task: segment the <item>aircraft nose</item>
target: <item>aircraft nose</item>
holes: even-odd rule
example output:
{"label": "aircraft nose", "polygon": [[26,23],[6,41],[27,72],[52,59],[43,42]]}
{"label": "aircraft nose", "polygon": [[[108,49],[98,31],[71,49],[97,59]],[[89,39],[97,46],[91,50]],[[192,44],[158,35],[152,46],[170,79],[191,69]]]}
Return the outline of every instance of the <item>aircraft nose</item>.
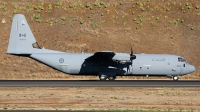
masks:
{"label": "aircraft nose", "polygon": [[188,71],[191,73],[195,71],[195,67],[193,65],[189,65],[188,67]]}

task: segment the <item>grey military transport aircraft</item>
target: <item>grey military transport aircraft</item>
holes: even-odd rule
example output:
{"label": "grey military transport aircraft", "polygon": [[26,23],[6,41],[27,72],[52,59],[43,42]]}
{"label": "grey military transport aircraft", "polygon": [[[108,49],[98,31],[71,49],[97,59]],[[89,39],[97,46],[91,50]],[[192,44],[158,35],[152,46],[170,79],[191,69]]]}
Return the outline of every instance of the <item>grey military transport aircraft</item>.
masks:
{"label": "grey military transport aircraft", "polygon": [[99,76],[99,80],[115,80],[117,76],[165,76],[172,77],[174,81],[178,81],[178,76],[186,75],[195,71],[195,67],[189,64],[183,57],[175,55],[163,54],[134,54],[132,48],[130,54],[125,53],[121,53],[109,51],[102,51],[94,53],[95,54],[89,53],[70,53],[51,50],[40,48],[25,18],[23,14],[16,14],[13,19],[7,53],[12,55],[28,57],[33,59],[44,64],[62,72],[73,75],[94,75]]}

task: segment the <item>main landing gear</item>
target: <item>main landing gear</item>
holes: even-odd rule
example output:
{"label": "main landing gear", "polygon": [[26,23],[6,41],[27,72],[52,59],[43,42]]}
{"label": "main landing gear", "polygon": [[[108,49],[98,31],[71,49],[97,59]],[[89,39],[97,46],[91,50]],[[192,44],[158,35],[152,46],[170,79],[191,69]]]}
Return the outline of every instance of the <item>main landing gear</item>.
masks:
{"label": "main landing gear", "polygon": [[99,76],[99,79],[102,80],[106,80],[107,79],[111,81],[116,79],[116,76],[110,76],[103,75]]}

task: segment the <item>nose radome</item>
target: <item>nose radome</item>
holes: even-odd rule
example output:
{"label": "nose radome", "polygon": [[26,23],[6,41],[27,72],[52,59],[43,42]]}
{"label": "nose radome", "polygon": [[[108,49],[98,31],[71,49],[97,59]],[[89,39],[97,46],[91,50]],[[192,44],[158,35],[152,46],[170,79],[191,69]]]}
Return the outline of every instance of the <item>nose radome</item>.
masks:
{"label": "nose radome", "polygon": [[195,67],[193,65],[189,65],[188,67],[188,71],[191,73],[195,71]]}

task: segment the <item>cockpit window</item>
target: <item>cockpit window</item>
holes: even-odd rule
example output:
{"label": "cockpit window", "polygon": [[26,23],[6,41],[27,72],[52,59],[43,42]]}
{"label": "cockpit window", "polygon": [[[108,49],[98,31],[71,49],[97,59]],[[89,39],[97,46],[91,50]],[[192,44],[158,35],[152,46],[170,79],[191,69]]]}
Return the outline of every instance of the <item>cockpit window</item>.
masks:
{"label": "cockpit window", "polygon": [[178,57],[178,62],[186,62],[186,60],[184,58],[180,57]]}

